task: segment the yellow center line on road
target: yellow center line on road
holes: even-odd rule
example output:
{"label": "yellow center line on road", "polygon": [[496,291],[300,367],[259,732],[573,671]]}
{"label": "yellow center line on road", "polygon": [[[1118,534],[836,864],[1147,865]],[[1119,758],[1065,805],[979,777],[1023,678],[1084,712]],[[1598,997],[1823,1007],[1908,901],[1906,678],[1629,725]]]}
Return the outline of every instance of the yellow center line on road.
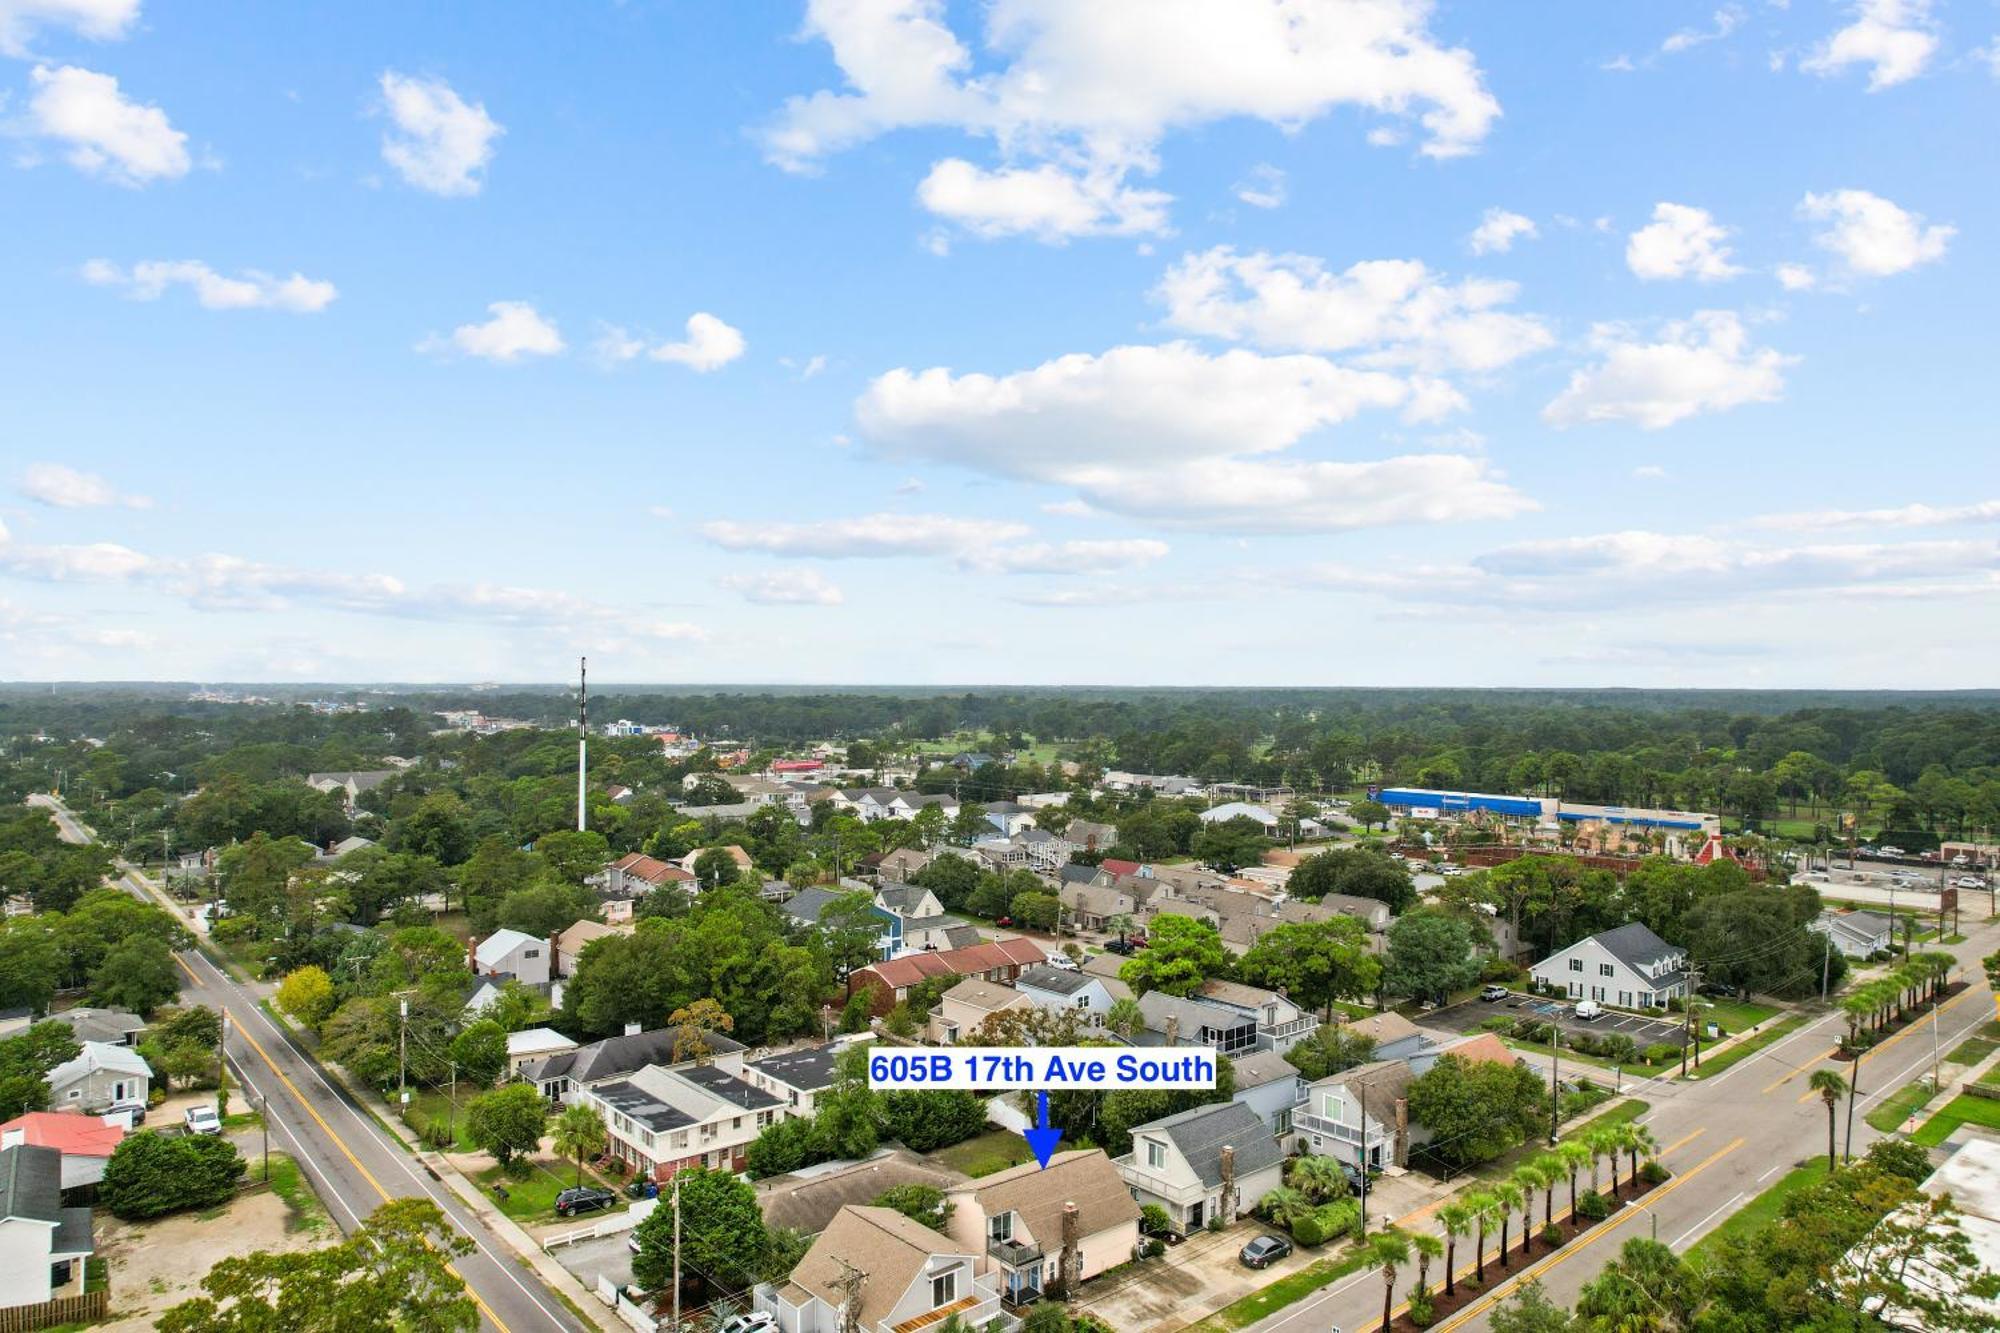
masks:
{"label": "yellow center line on road", "polygon": [[[1871,1057],[1886,1050],[1900,1040],[1924,1029],[1931,1015],[1927,1014],[1867,1051],[1853,1065],[1857,1068]],[[1935,1013],[1941,1019],[1945,1011],[1974,996],[1978,992],[1969,988],[1957,996],[1936,1007]],[[1821,1095],[1815,1090],[1809,1089],[1796,1100],[1802,1103]]]}
{"label": "yellow center line on road", "polygon": [[[386,1204],[394,1199],[304,1095],[295,1083],[278,1066],[244,1024],[238,1023],[235,1027],[236,1034],[246,1042],[355,1169],[377,1193]],[[512,1333],[509,1327],[468,1283],[465,1290],[482,1313],[503,1333]],[[191,967],[176,954],[175,961],[197,985],[204,984]],[[447,1268],[456,1273],[456,1267],[447,1263]]]}
{"label": "yellow center line on road", "polygon": [[1759,1096],[1769,1093],[1802,1074],[1814,1068],[1838,1052],[1837,1046],[1828,1049],[1799,1066],[1792,1069],[1777,1080],[1760,1090]]}
{"label": "yellow center line on road", "polygon": [[1662,1157],[1684,1146],[1706,1132],[1706,1125],[1696,1129],[1684,1137],[1669,1145],[1659,1150],[1657,1155]]}
{"label": "yellow center line on road", "polygon": [[1739,1136],[1695,1166],[1645,1196],[1642,1201],[1620,1211],[1600,1227],[1572,1244],[1519,1271],[1486,1291],[1447,1321],[1433,1326],[1436,1333],[1446,1333],[1463,1325],[1495,1304],[1511,1286],[1533,1276],[1538,1278],[1612,1233],[1626,1220],[1651,1210],[1657,1201],[1689,1181],[1728,1154],[1743,1146],[1747,1140]]}

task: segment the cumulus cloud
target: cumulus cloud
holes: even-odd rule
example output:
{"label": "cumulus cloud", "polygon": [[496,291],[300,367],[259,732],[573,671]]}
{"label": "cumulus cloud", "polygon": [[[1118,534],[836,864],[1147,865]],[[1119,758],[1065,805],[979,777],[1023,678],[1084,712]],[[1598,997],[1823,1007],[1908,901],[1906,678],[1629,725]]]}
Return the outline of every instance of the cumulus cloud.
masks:
{"label": "cumulus cloud", "polygon": [[183,177],[192,167],[185,134],[173,128],[164,110],[125,98],[115,77],[72,66],[42,66],[37,66],[29,75],[33,91],[28,104],[28,123],[33,132],[68,145],[67,160],[80,171],[135,188],[156,180]]}
{"label": "cumulus cloud", "polygon": [[1743,271],[1730,262],[1732,252],[1726,242],[1732,230],[1715,222],[1708,210],[1670,202],[1657,203],[1651,223],[1629,235],[1626,256],[1629,269],[1644,280],[1674,280],[1689,277],[1705,282],[1725,280]]}
{"label": "cumulus cloud", "polygon": [[948,25],[943,0],[810,0],[803,35],[827,42],[846,87],[791,98],[761,134],[768,159],[787,170],[813,171],[826,157],[885,133],[912,128],[951,128],[993,140],[1002,161],[990,170],[949,158],[932,170],[926,206],[949,201],[975,234],[1059,237],[1150,230],[1163,219],[1167,196],[1125,185],[1128,175],[1156,171],[1158,143],[1172,130],[1243,115],[1294,128],[1346,105],[1421,124],[1429,156],[1448,157],[1476,150],[1501,112],[1471,52],[1441,45],[1429,31],[1432,0],[1189,0],[1169,7],[1138,0],[1079,5],[1066,0],[999,0],[984,12],[983,39],[996,68],[975,75],[973,52]]}
{"label": "cumulus cloud", "polygon": [[483,174],[494,154],[494,141],[504,133],[504,127],[493,119],[481,103],[467,103],[443,80],[408,76],[389,69],[380,76],[379,84],[384,105],[393,127],[384,134],[381,147],[382,158],[411,186],[442,196],[476,195],[484,185]]}
{"label": "cumulus cloud", "polygon": [[[642,356],[655,361],[685,365],[699,373],[710,372],[742,356],[748,345],[741,332],[714,315],[696,311],[685,323],[685,340],[652,344],[615,326],[607,329],[596,344],[597,354],[604,360],[616,362],[633,360]],[[809,378],[824,366],[824,357],[814,357],[800,378]]]}
{"label": "cumulus cloud", "polygon": [[1833,33],[1798,63],[1802,70],[1823,76],[1837,75],[1858,64],[1869,68],[1869,91],[1876,92],[1916,78],[1927,67],[1939,44],[1930,0],[1858,0],[1851,10],[1851,22]]}
{"label": "cumulus cloud", "polygon": [[705,539],[728,551],[755,551],[793,557],[832,558],[880,558],[922,556],[960,556],[1029,535],[1030,529],[1016,522],[933,515],[878,513],[855,518],[801,523],[759,523],[725,520],[707,522],[698,529]]}
{"label": "cumulus cloud", "polygon": [[1071,354],[1007,376],[898,369],[877,377],[856,404],[857,420],[873,448],[891,456],[921,457],[1007,479],[1063,486],[1095,511],[1227,531],[1328,530],[1392,523],[1504,517],[1532,508],[1485,460],[1461,454],[1419,455],[1358,463],[1262,457],[1290,450],[1310,434],[1373,409],[1428,416],[1443,406],[1423,383],[1376,370],[1349,368],[1312,355],[1267,356],[1239,349],[1213,356],[1185,343],[1114,348],[1102,354]]}
{"label": "cumulus cloud", "polygon": [[1677,54],[1707,43],[1724,39],[1740,27],[1747,16],[1741,7],[1731,4],[1714,11],[1709,28],[1685,28],[1678,30],[1663,41],[1660,50],[1665,54]]}
{"label": "cumulus cloud", "polygon": [[1265,209],[1273,209],[1283,206],[1287,197],[1287,180],[1285,171],[1269,164],[1258,164],[1240,181],[1232,189],[1239,200],[1254,207]]}
{"label": "cumulus cloud", "polygon": [[1182,331],[1274,348],[1356,353],[1357,364],[1373,367],[1408,367],[1429,372],[1490,371],[1552,344],[1552,335],[1539,319],[1497,309],[1517,297],[1516,283],[1474,278],[1451,283],[1416,260],[1363,260],[1336,274],[1310,256],[1239,252],[1225,246],[1185,256],[1165,274],[1152,296],[1167,308],[1167,322]]}
{"label": "cumulus cloud", "polygon": [[436,354],[459,354],[508,364],[526,357],[559,355],[566,348],[556,324],[540,315],[530,303],[519,301],[496,301],[487,306],[491,318],[484,322],[459,325],[448,336],[431,335],[418,345],[418,350]]}
{"label": "cumulus cloud", "polygon": [[0,0],[0,55],[18,58],[28,56],[28,40],[40,29],[64,28],[91,40],[115,40],[123,37],[138,17],[141,0]]}
{"label": "cumulus cloud", "polygon": [[1752,346],[1750,335],[1738,314],[1727,311],[1700,311],[1688,320],[1668,323],[1656,341],[1645,342],[1621,326],[1599,326],[1592,339],[1600,360],[1573,373],[1567,388],[1543,409],[1543,420],[1559,428],[1588,423],[1631,421],[1646,429],[1660,429],[1701,413],[1722,411],[1749,403],[1778,401],[1784,390],[1783,370],[1798,360],[1770,348]]}
{"label": "cumulus cloud", "polygon": [[1818,277],[1809,266],[1795,263],[1781,263],[1773,270],[1782,288],[1788,291],[1805,291],[1813,289],[1818,283]]}
{"label": "cumulus cloud", "polygon": [[1935,505],[1916,503],[1898,507],[1860,510],[1828,510],[1768,514],[1752,519],[1754,525],[1765,528],[1808,531],[1842,528],[1894,528],[1948,526],[2000,522],[2000,499],[1956,505]]}
{"label": "cumulus cloud", "polygon": [[1502,253],[1509,252],[1517,239],[1535,239],[1538,235],[1538,228],[1534,221],[1522,215],[1497,207],[1486,209],[1479,224],[1468,237],[1468,244],[1473,254]]}
{"label": "cumulus cloud", "polygon": [[255,270],[245,270],[235,277],[226,276],[197,260],[141,261],[127,270],[105,259],[92,259],[82,267],[82,277],[91,284],[121,288],[130,299],[148,301],[159,299],[171,286],[185,286],[193,292],[199,304],[211,310],[271,309],[297,313],[317,313],[331,304],[339,293],[332,282],[310,279],[296,272],[285,278]]}
{"label": "cumulus cloud", "polygon": [[1827,225],[1814,235],[1814,243],[1836,256],[1849,273],[1865,277],[1891,276],[1942,258],[1957,229],[1947,224],[1926,225],[1924,218],[1870,192],[1857,189],[1842,189],[1823,193],[1808,193],[1799,204],[1800,217]]}
{"label": "cumulus cloud", "polygon": [[758,572],[728,574],[718,580],[721,587],[738,593],[744,600],[761,605],[840,605],[844,600],[843,591],[814,569],[801,567]]}
{"label": "cumulus cloud", "polygon": [[[101,476],[79,471],[62,464],[42,462],[29,465],[23,472],[18,489],[23,496],[44,505],[61,508],[103,507],[116,506],[137,509],[151,508],[152,502],[147,496],[121,493]],[[8,539],[5,529],[0,527],[0,543]]]}

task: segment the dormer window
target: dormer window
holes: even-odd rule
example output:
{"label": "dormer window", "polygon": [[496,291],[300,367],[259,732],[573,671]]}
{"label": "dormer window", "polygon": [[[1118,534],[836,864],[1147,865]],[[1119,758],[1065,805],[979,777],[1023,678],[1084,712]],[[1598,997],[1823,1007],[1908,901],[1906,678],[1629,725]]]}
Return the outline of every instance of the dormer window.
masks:
{"label": "dormer window", "polygon": [[989,1217],[987,1224],[989,1242],[1004,1242],[1012,1239],[1013,1229],[1013,1212],[1005,1211]]}

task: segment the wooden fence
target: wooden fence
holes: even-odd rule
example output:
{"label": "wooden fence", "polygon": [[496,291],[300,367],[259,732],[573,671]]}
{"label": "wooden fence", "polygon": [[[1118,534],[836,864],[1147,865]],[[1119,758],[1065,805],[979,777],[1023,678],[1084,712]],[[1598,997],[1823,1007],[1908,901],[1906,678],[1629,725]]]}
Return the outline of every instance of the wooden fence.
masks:
{"label": "wooden fence", "polygon": [[0,1333],[22,1333],[63,1324],[92,1322],[103,1319],[107,1312],[109,1295],[107,1290],[100,1289],[80,1295],[63,1297],[32,1305],[0,1307]]}

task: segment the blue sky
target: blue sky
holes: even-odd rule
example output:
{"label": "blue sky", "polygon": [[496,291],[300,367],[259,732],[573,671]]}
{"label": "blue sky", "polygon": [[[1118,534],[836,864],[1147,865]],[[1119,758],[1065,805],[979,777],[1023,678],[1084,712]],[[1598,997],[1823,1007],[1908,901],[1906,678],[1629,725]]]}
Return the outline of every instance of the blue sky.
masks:
{"label": "blue sky", "polygon": [[541,681],[587,651],[606,681],[1987,686],[2000,636],[2000,495],[1990,421],[2000,11],[1986,3],[1472,4],[1410,0],[1182,0],[441,6],[203,7],[148,0],[0,0],[0,677]]}

